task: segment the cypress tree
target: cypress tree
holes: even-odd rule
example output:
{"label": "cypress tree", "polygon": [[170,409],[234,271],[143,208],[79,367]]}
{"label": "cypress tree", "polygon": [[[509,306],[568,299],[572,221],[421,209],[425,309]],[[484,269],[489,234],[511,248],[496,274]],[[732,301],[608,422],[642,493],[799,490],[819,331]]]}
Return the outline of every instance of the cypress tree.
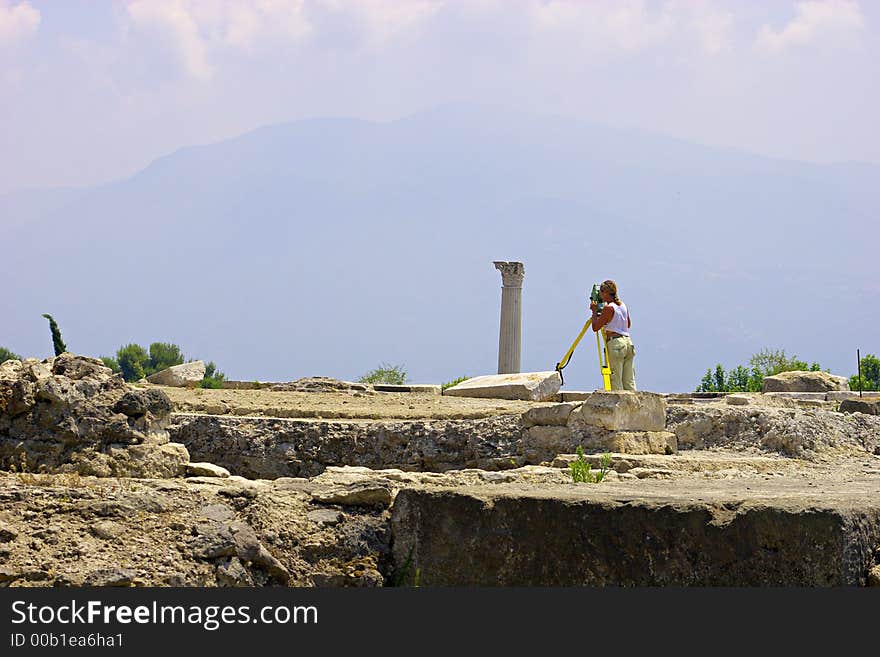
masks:
{"label": "cypress tree", "polygon": [[52,316],[48,314],[41,315],[49,321],[55,355],[58,356],[68,350],[62,339],[60,330],[56,322]]}

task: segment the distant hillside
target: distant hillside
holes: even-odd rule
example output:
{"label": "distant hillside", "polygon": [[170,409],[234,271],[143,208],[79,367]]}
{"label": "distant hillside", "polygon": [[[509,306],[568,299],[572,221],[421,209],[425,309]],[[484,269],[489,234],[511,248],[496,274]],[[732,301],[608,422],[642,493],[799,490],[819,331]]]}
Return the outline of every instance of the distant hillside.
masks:
{"label": "distant hillside", "polygon": [[[666,391],[694,389],[706,368],[718,361],[732,366],[764,347],[783,348],[847,376],[855,369],[855,349],[880,351],[871,330],[880,320],[880,291],[876,271],[880,201],[880,167],[860,164],[816,165],[782,161],[564,119],[464,107],[444,107],[390,123],[320,118],[264,128],[222,143],[183,149],[157,161],[130,179],[88,190],[17,194],[0,199],[0,211],[8,238],[0,265],[8,294],[0,345],[31,355],[50,354],[42,312],[53,313],[71,350],[106,354],[128,341],[174,340],[192,357],[210,355],[231,378],[283,380],[318,374],[353,379],[382,362],[403,363],[414,381],[437,382],[495,371],[501,282],[492,260],[520,260],[525,263],[523,369],[552,369],[582,327],[590,284],[614,277],[632,313],[638,383],[642,388]],[[594,341],[582,344],[566,372],[566,390],[599,386]]]}

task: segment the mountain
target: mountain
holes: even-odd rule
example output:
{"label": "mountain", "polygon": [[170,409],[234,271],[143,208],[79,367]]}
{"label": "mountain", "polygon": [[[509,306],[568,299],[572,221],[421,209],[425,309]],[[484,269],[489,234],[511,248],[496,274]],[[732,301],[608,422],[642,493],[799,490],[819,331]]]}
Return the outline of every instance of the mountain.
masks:
{"label": "mountain", "polygon": [[[415,382],[439,382],[496,371],[501,282],[492,260],[521,260],[525,265],[523,296],[523,370],[551,370],[583,326],[591,284],[613,277],[632,313],[638,387],[661,391],[693,390],[708,366],[738,364],[763,347],[780,348],[847,376],[855,370],[855,351],[879,353],[874,330],[880,319],[880,286],[876,275],[880,166],[856,163],[822,165],[778,160],[563,118],[448,105],[384,124],[343,118],[307,120],[262,128],[222,143],[185,148],[160,159],[129,179],[86,190],[32,191],[0,199],[0,215],[7,237],[0,273],[8,283],[0,345],[28,355],[46,356],[52,347],[41,312],[54,314],[71,349],[84,354],[110,354],[126,342],[175,341],[188,357],[212,359],[233,379],[283,380],[316,374],[354,379],[383,362],[403,365]],[[587,336],[566,370],[566,389],[592,389],[600,384],[593,337]]]}

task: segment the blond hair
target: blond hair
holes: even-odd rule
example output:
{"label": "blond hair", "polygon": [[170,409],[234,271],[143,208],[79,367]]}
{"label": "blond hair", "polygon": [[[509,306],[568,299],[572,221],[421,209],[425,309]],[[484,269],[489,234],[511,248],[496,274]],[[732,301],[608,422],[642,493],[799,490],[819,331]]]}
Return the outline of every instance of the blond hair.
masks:
{"label": "blond hair", "polygon": [[618,293],[616,283],[612,280],[608,279],[603,282],[600,286],[600,290],[609,293],[613,297],[613,301],[618,305],[622,302],[618,296]]}

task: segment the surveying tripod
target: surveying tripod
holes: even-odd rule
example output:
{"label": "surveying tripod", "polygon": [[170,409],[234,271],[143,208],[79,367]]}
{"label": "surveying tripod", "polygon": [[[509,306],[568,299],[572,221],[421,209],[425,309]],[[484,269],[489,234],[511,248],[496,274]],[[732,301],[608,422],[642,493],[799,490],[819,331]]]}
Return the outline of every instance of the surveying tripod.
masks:
{"label": "surveying tripod", "polygon": [[[607,342],[605,339],[605,330],[601,329],[596,335],[598,355],[600,370],[603,380],[603,385],[605,390],[611,390],[611,370],[608,357]],[[556,365],[555,369],[559,374],[563,385],[564,383],[562,369],[567,366],[572,356],[575,349],[591,325],[592,317],[587,321],[569,349],[560,361]],[[599,306],[598,310],[600,313],[604,304],[601,301],[599,293],[599,284],[594,284],[590,297],[592,301],[596,302]]]}

